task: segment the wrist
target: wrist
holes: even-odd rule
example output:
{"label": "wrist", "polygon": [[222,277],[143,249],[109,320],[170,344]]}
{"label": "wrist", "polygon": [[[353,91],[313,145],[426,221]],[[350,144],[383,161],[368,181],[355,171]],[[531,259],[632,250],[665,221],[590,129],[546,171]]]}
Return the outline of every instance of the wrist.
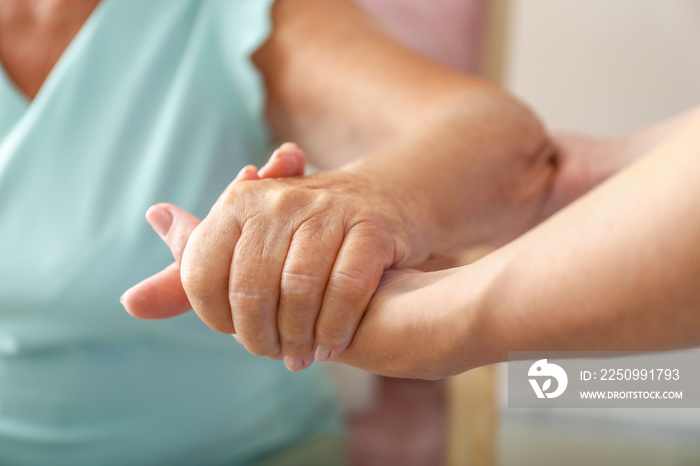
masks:
{"label": "wrist", "polygon": [[[506,342],[502,339],[497,325],[498,319],[494,312],[498,293],[496,283],[496,271],[492,264],[481,260],[474,263],[454,269],[445,290],[452,299],[449,300],[447,311],[449,315],[448,324],[452,337],[448,339],[448,353],[442,358],[450,363],[445,368],[445,376],[459,374],[478,367],[504,361],[507,356]],[[459,293],[454,292],[461,289]]]}
{"label": "wrist", "polygon": [[410,174],[403,173],[392,166],[395,162],[386,159],[380,154],[363,158],[344,166],[336,172],[350,181],[348,189],[357,189],[361,186],[371,204],[382,212],[391,223],[385,227],[390,230],[402,252],[394,265],[407,266],[420,264],[429,258],[432,241],[431,219],[427,197],[422,194],[423,188]]}

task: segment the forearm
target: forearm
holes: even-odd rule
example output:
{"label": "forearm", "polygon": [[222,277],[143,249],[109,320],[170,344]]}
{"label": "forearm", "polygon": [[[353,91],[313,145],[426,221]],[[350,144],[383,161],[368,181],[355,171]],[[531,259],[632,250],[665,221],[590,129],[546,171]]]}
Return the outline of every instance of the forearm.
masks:
{"label": "forearm", "polygon": [[268,93],[267,109],[269,121],[273,131],[280,140],[294,140],[305,150],[311,162],[321,168],[336,168],[396,140],[421,130],[426,121],[440,116],[457,100],[461,101],[471,91],[495,87],[483,79],[454,70],[413,52],[398,44],[353,2],[346,0],[277,0],[273,13],[273,31],[269,39],[254,56],[254,61],[264,76]]}
{"label": "forearm", "polygon": [[616,153],[617,157],[609,157],[597,166],[593,174],[595,180],[601,181],[628,165],[642,156],[647,154],[669,137],[700,115],[700,107],[696,107],[650,126],[611,140],[610,151]]}
{"label": "forearm", "polygon": [[556,158],[554,180],[537,223],[541,222],[588,191],[627,166],[634,161],[648,153],[700,113],[700,106],[666,120],[621,136],[610,138],[601,138],[575,132],[558,130],[552,131],[551,139],[555,149]]}
{"label": "forearm", "polygon": [[413,53],[396,43],[353,2],[345,0],[277,0],[273,12],[273,32],[269,39],[253,58],[264,75],[268,92],[268,118],[275,135],[282,140],[294,140],[305,150],[311,162],[323,169],[335,168],[382,146],[387,142],[411,132],[436,108],[441,108],[457,92],[486,85],[482,80],[459,73]]}
{"label": "forearm", "polygon": [[[700,256],[698,246],[700,239],[700,185],[696,182],[700,171],[700,119],[696,118],[685,130],[669,139],[644,158],[524,236],[460,272],[465,283],[475,278],[482,282],[480,306],[477,319],[478,327],[465,329],[465,333],[478,332],[487,346],[484,363],[506,360],[508,351],[525,350],[655,350],[685,347],[700,344],[700,289]],[[474,362],[462,359],[463,368],[473,367]]]}
{"label": "forearm", "polygon": [[467,94],[463,100],[456,100],[438,116],[428,119],[422,129],[344,167],[340,171],[369,178],[406,211],[413,215],[418,250],[413,251],[411,264],[432,256],[447,255],[460,248],[484,244],[502,244],[532,227],[551,186],[554,171],[552,147],[541,125],[529,110],[497,89],[485,89]]}
{"label": "forearm", "polygon": [[275,5],[273,35],[254,57],[267,80],[269,119],[277,137],[297,141],[315,165],[324,168],[337,167],[361,159],[341,171],[363,177],[411,212],[406,222],[415,245],[408,258],[410,263],[480,243],[502,243],[534,225],[537,207],[543,202],[554,171],[551,146],[540,122],[527,108],[501,90],[477,78],[459,73],[406,50],[389,38],[349,1],[279,0]]}

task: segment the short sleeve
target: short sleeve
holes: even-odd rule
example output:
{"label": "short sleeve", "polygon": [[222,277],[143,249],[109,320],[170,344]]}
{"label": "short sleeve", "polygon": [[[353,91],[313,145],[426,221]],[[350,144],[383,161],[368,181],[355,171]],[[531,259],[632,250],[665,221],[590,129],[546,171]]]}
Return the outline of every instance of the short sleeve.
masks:
{"label": "short sleeve", "polygon": [[245,105],[249,106],[248,111],[255,115],[262,115],[266,95],[263,77],[252,61],[252,55],[268,38],[272,29],[271,11],[275,0],[218,0],[216,11],[219,30],[219,38],[225,66],[232,82],[245,97]]}

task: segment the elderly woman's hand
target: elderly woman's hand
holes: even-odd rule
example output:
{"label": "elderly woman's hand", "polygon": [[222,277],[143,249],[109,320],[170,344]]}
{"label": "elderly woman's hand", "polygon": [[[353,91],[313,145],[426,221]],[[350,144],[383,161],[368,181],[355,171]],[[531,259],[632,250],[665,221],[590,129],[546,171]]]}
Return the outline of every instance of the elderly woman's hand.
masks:
{"label": "elderly woman's hand", "polygon": [[[123,303],[134,316],[154,318],[185,312],[190,304],[206,323],[219,332],[233,333],[253,353],[284,359],[289,369],[300,370],[316,360],[335,359],[349,344],[384,271],[393,265],[411,265],[435,256],[450,256],[462,248],[507,242],[532,226],[547,196],[555,170],[554,153],[544,127],[529,109],[493,85],[432,62],[397,45],[349,1],[278,0],[274,6],[272,36],[252,57],[266,80],[268,121],[275,138],[301,140],[318,167],[340,169],[308,177],[237,183],[228,188],[199,227],[198,220],[172,207],[151,209],[150,219],[179,217],[193,234],[186,246],[175,250],[176,264],[124,294]],[[163,228],[165,238],[187,238],[190,234]],[[243,179],[266,178],[262,170]],[[160,304],[148,306],[149,298]]]}
{"label": "elderly woman's hand", "polygon": [[313,362],[314,351],[318,360],[334,359],[349,344],[384,271],[407,257],[409,245],[405,232],[412,229],[405,214],[397,208],[398,204],[377,194],[368,179],[337,172],[306,177],[241,183],[227,189],[189,239],[181,264],[181,280],[193,309],[207,325],[219,332],[236,334],[239,341],[253,354],[274,357],[283,356],[289,370],[302,370]]}
{"label": "elderly woman's hand", "polygon": [[[376,189],[371,180],[355,173],[338,171],[299,178],[269,179],[253,182],[245,182],[259,177],[242,176],[224,192],[205,219],[197,226],[197,220],[173,206],[160,206],[150,210],[149,219],[158,221],[158,216],[179,216],[171,231],[169,224],[161,234],[171,247],[177,260],[182,250],[179,273],[183,289],[191,306],[203,321],[213,329],[223,333],[235,333],[238,340],[253,354],[284,359],[289,370],[299,370],[309,366],[315,359],[324,360],[333,359],[347,347],[385,270],[409,256],[411,244],[406,232],[415,230],[412,219],[400,199],[390,199]],[[160,306],[144,306],[145,283],[125,294],[123,301],[128,310],[137,317],[168,317],[174,313]],[[168,294],[177,296],[173,289],[178,285],[170,283]]]}

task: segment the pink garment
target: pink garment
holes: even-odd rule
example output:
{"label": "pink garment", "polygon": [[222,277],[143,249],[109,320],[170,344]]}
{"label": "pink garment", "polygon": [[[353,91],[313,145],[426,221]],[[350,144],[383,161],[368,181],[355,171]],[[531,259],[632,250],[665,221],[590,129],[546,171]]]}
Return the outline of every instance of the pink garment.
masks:
{"label": "pink garment", "polygon": [[476,72],[479,68],[485,22],[485,0],[355,0],[381,22],[385,28],[404,44],[425,55],[464,71]]}

